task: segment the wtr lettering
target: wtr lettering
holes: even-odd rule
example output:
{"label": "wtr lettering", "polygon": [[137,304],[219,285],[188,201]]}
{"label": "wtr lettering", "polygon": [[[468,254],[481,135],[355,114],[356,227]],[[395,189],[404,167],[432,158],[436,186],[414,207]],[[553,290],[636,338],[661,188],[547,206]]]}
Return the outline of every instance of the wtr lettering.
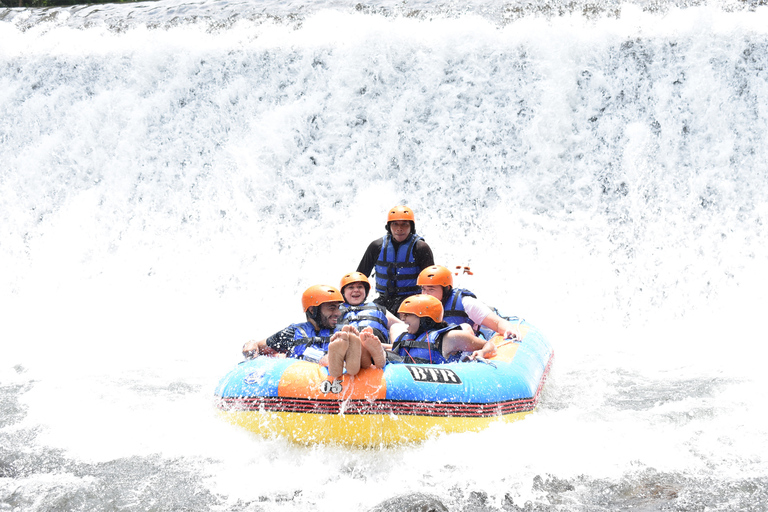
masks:
{"label": "wtr lettering", "polygon": [[416,382],[444,383],[447,384],[462,384],[460,379],[453,370],[440,368],[424,367],[405,365]]}

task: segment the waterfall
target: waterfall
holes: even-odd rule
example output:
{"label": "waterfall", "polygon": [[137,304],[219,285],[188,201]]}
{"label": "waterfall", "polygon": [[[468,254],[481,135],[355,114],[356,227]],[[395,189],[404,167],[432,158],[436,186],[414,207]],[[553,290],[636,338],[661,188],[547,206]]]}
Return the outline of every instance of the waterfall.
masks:
{"label": "waterfall", "polygon": [[[46,9],[0,9],[0,418],[0,509],[47,510],[366,510],[399,494],[431,491],[452,510],[613,510],[632,507],[731,510],[766,502],[767,431],[762,417],[766,337],[760,324],[766,301],[768,184],[768,9],[739,4],[694,6],[629,4],[431,3],[161,2]],[[240,432],[217,418],[210,401],[218,378],[241,359],[240,346],[301,319],[299,293],[313,283],[333,284],[356,267],[368,243],[383,234],[387,209],[396,204],[409,204],[438,264],[472,268],[461,280],[483,301],[540,326],[554,346],[557,359],[538,412],[523,421],[400,449],[357,451],[331,447],[301,447]]]}

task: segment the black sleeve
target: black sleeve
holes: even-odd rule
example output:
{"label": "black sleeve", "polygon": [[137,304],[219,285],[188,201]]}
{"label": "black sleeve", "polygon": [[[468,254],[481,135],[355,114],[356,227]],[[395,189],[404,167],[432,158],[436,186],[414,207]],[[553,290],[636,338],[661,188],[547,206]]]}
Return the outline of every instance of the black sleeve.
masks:
{"label": "black sleeve", "polygon": [[370,243],[363,256],[358,266],[357,271],[362,273],[367,276],[370,276],[377,260],[383,244],[383,237]]}
{"label": "black sleeve", "polygon": [[272,335],[266,339],[266,346],[280,353],[287,353],[291,348],[295,333],[295,329],[291,326],[290,326]]}
{"label": "black sleeve", "polygon": [[435,264],[432,251],[428,244],[425,241],[421,240],[415,244],[414,251],[414,257],[416,262],[420,269],[426,268]]}

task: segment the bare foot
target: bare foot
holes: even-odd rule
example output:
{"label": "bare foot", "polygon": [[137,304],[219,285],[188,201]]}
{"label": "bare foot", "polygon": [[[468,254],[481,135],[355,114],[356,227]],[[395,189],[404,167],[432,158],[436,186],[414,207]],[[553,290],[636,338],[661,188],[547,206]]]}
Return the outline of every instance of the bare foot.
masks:
{"label": "bare foot", "polygon": [[349,346],[349,333],[342,331],[332,334],[328,349],[328,375],[334,378],[338,378],[342,375],[344,367],[344,362]]}
{"label": "bare foot", "polygon": [[360,341],[362,345],[364,356],[366,351],[373,364],[379,368],[383,368],[386,360],[385,352],[379,339],[373,332],[372,328],[366,327],[360,334]]}
{"label": "bare foot", "polygon": [[356,327],[352,325],[344,325],[342,328],[342,332],[346,332],[358,336],[360,335],[360,333]]}
{"label": "bare foot", "polygon": [[343,328],[348,338],[348,345],[346,353],[344,357],[344,361],[348,375],[353,376],[359,372],[361,364],[361,342],[359,334],[356,328],[352,326],[344,326]]}

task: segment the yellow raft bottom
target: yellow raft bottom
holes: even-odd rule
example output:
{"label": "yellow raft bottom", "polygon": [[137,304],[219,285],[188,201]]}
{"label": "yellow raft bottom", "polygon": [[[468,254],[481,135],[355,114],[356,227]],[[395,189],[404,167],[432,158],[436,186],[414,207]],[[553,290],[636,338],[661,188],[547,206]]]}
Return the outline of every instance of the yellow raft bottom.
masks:
{"label": "yellow raft bottom", "polygon": [[300,444],[335,444],[362,447],[382,447],[421,442],[443,434],[482,430],[496,422],[513,422],[521,419],[534,411],[527,411],[499,416],[471,418],[405,415],[382,415],[370,414],[356,415],[334,414],[315,414],[288,412],[218,411],[229,422],[265,437],[283,437]]}

